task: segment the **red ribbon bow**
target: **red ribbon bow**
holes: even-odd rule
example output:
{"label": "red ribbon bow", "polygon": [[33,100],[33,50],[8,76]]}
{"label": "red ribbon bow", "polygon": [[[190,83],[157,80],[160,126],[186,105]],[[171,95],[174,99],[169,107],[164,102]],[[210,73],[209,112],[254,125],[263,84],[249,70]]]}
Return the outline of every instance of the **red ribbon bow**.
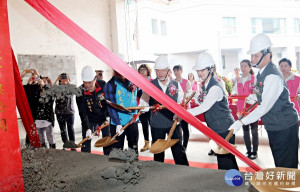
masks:
{"label": "red ribbon bow", "polygon": [[188,107],[184,105],[184,101],[183,99],[180,105],[186,110],[187,108]]}
{"label": "red ribbon bow", "polygon": [[161,109],[160,105],[159,104],[155,104],[154,107],[156,108],[152,111],[156,114],[157,111]]}
{"label": "red ribbon bow", "polygon": [[98,138],[100,135],[100,130],[103,129],[99,126],[97,126],[97,128]]}
{"label": "red ribbon bow", "polygon": [[243,110],[237,113],[238,115],[242,117],[246,117],[249,113],[250,112],[246,112],[248,111],[244,108]]}
{"label": "red ribbon bow", "polygon": [[133,118],[131,123],[136,122],[136,121],[139,116],[138,114],[135,114],[134,113]]}

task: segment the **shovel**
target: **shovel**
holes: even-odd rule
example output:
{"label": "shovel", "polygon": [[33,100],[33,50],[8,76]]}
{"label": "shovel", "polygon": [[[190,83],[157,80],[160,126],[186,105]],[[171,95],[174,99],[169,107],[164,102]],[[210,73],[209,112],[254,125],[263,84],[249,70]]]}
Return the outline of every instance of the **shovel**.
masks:
{"label": "shovel", "polygon": [[[147,107],[145,106],[135,106],[133,107],[126,107],[125,109],[130,111],[135,110],[141,110]],[[162,105],[157,105],[159,106],[153,106],[149,107],[149,110],[158,109],[156,108],[160,109],[164,109],[166,107]]]}
{"label": "shovel", "polygon": [[[108,136],[101,139],[96,142],[94,146],[97,147],[106,147],[113,144],[118,142],[118,140],[116,140],[116,138],[119,134],[120,133],[116,133],[112,138]],[[129,121],[126,125],[122,127],[121,131],[125,130],[126,128],[134,122],[135,122],[137,117],[138,117],[143,113],[140,111],[136,114],[137,115],[133,117],[131,121]]]}
{"label": "shovel", "polygon": [[[211,140],[210,139],[209,144],[210,148],[217,154],[226,154],[231,153],[229,152],[225,149],[216,143],[215,141]],[[230,130],[225,139],[228,142],[233,135],[234,130],[232,130],[234,129]],[[245,112],[248,112],[256,106],[257,102],[256,102],[248,108]],[[242,119],[244,117],[245,113],[242,113],[241,117],[238,119]],[[234,145],[232,145],[236,148],[238,146]],[[244,106],[244,110],[246,105],[246,103]]]}
{"label": "shovel", "polygon": [[122,106],[112,102],[106,99],[106,102],[112,107],[116,109],[124,111],[131,112],[131,111],[126,108]]}
{"label": "shovel", "polygon": [[[162,139],[158,139],[155,143],[152,144],[149,151],[154,154],[157,154],[162,152],[176,144],[179,140],[180,139],[171,139],[171,137],[172,137],[176,127],[177,125],[178,119],[177,117],[174,121],[169,133],[168,136],[167,140]],[[193,92],[191,96],[185,101],[184,106],[192,99],[195,94],[195,92]]]}
{"label": "shovel", "polygon": [[[210,139],[209,144],[210,148],[217,154],[228,154],[229,152],[225,149],[216,143],[215,141],[211,140]],[[231,130],[230,130],[225,139],[228,142],[232,136],[234,131],[233,129]],[[238,146],[234,145],[232,145],[236,148]]]}
{"label": "shovel", "polygon": [[[67,141],[65,144],[64,142],[63,148],[78,148],[82,147],[82,144],[90,138],[88,137],[87,137],[83,139],[80,143],[76,144],[72,141]],[[108,123],[106,123],[105,122],[100,126],[100,130],[110,125],[109,121]],[[95,131],[95,132],[91,134],[92,136],[96,134],[98,131],[99,130]]]}

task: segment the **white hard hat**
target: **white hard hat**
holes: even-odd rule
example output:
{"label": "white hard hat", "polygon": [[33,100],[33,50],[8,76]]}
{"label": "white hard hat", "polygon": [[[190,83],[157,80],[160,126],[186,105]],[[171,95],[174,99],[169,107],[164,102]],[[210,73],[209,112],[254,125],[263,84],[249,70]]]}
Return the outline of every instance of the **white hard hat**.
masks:
{"label": "white hard hat", "polygon": [[156,59],[154,69],[164,69],[169,68],[169,64],[168,57],[167,55],[163,55],[161,56],[160,56]]}
{"label": "white hard hat", "polygon": [[202,70],[208,67],[212,67],[216,64],[215,63],[212,57],[209,53],[206,52],[199,54],[197,57],[195,66],[193,66],[193,70]]}
{"label": "white hard hat", "polygon": [[270,48],[272,45],[270,38],[265,34],[261,33],[253,37],[250,43],[250,48],[248,52],[246,53],[249,54],[255,54],[263,50]]}
{"label": "white hard hat", "polygon": [[94,80],[96,76],[96,73],[93,67],[91,66],[85,66],[82,70],[81,77],[82,81],[87,82],[89,82]]}

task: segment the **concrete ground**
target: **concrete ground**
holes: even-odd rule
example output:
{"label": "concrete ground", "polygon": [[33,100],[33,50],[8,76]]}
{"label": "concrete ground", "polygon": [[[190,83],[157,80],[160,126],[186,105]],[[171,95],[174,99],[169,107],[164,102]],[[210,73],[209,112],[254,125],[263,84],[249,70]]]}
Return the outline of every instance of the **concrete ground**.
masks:
{"label": "concrete ground", "polygon": [[[190,126],[190,138],[187,149],[186,153],[189,161],[192,162],[197,162],[211,164],[217,164],[217,160],[215,156],[208,156],[207,154],[210,149],[208,143],[209,139],[206,136],[196,129]],[[259,137],[258,158],[252,161],[262,168],[271,168],[275,167],[274,164],[270,148],[269,146],[267,134],[263,126],[259,126]],[[246,148],[244,144],[243,132],[242,130],[237,133],[236,138],[237,149],[243,154],[247,153],[246,152]],[[143,147],[144,143],[144,138],[140,122],[139,124],[139,141],[138,145],[139,149]],[[63,144],[59,133],[56,133],[55,136],[58,149],[62,149]],[[172,154],[170,148],[165,151],[165,159],[173,159]],[[148,151],[144,152],[140,152],[139,156],[149,157],[153,157],[153,154]],[[237,158],[237,162],[240,167],[250,167],[242,161]],[[82,140],[80,131],[76,135],[76,143],[78,143]],[[101,151],[102,153],[102,148],[98,148],[92,147],[92,152],[93,151]],[[92,141],[92,146],[94,146],[94,144],[98,139],[95,135]],[[125,143],[124,148],[127,148],[127,143]]]}

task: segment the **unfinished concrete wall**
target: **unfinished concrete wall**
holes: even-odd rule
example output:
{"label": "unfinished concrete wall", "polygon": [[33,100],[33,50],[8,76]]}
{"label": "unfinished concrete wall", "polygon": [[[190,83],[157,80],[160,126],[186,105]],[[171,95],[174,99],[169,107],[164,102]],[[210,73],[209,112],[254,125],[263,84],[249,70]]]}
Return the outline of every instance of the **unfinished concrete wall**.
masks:
{"label": "unfinished concrete wall", "polygon": [[[17,60],[19,67],[20,72],[21,74],[23,70],[28,69],[32,69],[32,68],[36,69],[41,76],[45,77],[49,77],[52,81],[52,83],[54,83],[58,76],[62,73],[67,73],[69,76],[72,84],[76,84],[76,80],[75,61],[75,56],[65,56],[37,55],[26,55],[20,54],[17,56]],[[27,82],[23,81],[23,84]]]}
{"label": "unfinished concrete wall", "polygon": [[[20,70],[28,67],[33,68],[37,68],[42,75],[50,76],[54,82],[58,74],[64,71],[70,74],[72,82],[78,85],[82,84],[80,76],[82,68],[86,65],[91,65],[98,69],[104,70],[104,80],[109,80],[112,72],[111,68],[87,51],[57,28],[31,7],[25,1],[17,0],[8,0],[8,5],[9,23],[12,47],[15,53],[16,57],[18,56]],[[110,0],[50,0],[48,1],[56,7],[98,41],[111,50],[112,45],[110,9]],[[41,58],[32,63],[28,63],[24,67],[21,61],[25,61],[25,57],[20,60],[20,55],[39,55]],[[70,57],[72,65],[64,64],[61,66],[56,58],[65,58]],[[81,125],[79,116],[76,110],[75,123],[75,131],[81,131]],[[56,121],[55,132],[60,132]],[[54,63],[50,64],[53,58]],[[46,60],[49,64],[44,64]],[[77,106],[74,107],[77,110]]]}

